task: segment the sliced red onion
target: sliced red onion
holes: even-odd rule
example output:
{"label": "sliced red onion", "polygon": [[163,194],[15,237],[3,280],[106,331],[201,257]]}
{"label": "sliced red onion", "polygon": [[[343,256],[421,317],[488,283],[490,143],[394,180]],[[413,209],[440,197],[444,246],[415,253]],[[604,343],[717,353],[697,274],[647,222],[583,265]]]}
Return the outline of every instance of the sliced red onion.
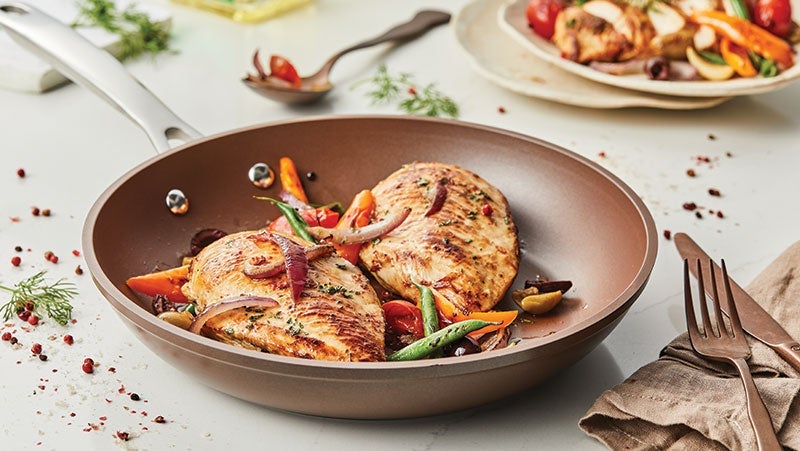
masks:
{"label": "sliced red onion", "polygon": [[271,298],[259,296],[243,296],[224,300],[209,305],[198,315],[194,318],[188,330],[193,333],[199,334],[202,328],[207,321],[216,316],[234,309],[241,308],[272,308],[278,306],[278,302]]}
{"label": "sliced red onion", "polygon": [[436,185],[434,196],[433,200],[429,209],[424,216],[428,217],[440,211],[444,204],[447,194],[447,189],[445,180],[440,180]]}
{"label": "sliced red onion", "polygon": [[263,65],[261,63],[259,55],[259,50],[257,49],[253,56],[253,64],[257,71],[258,75],[261,80],[265,80],[269,76],[264,69]]}
{"label": "sliced red onion", "polygon": [[273,234],[272,238],[279,246],[284,256],[286,270],[291,286],[292,299],[296,302],[305,287],[308,270],[308,261],[304,248],[300,245],[280,235]]}
{"label": "sliced red onion", "polygon": [[285,190],[282,190],[279,195],[282,201],[296,209],[301,210],[305,210],[312,209],[311,206],[303,202],[290,192]]}
{"label": "sliced red onion", "polygon": [[[285,260],[278,260],[259,265],[247,260],[244,265],[243,272],[249,277],[255,279],[261,279],[273,277],[284,272],[286,268],[285,264]],[[305,248],[304,249],[308,263],[309,262],[331,255],[335,252],[335,248],[329,244],[323,244]]]}
{"label": "sliced red onion", "polygon": [[669,78],[672,80],[678,80],[687,81],[700,79],[700,77],[696,68],[686,61],[671,61],[669,71]]}
{"label": "sliced red onion", "polygon": [[360,228],[348,229],[332,229],[320,227],[309,227],[308,230],[315,238],[320,239],[331,238],[334,243],[341,244],[353,244],[367,242],[384,235],[390,232],[396,228],[409,216],[411,209],[407,208],[400,212],[389,215],[381,221]]}
{"label": "sliced red onion", "polygon": [[588,66],[593,69],[601,72],[613,75],[627,75],[644,73],[645,67],[645,60],[637,59],[634,59],[622,62],[609,62],[591,61]]}

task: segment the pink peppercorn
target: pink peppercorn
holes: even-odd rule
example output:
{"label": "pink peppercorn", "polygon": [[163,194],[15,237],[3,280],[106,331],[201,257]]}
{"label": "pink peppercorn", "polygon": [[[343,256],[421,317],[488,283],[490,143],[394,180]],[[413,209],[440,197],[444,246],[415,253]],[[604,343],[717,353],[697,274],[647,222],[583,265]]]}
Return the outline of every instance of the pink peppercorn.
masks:
{"label": "pink peppercorn", "polygon": [[493,214],[493,209],[491,205],[487,203],[488,204],[483,205],[483,206],[481,209],[482,214],[486,216],[491,216],[492,212]]}
{"label": "pink peppercorn", "polygon": [[31,352],[34,354],[41,354],[42,350],[42,345],[39,343],[34,343],[31,348]]}
{"label": "pink peppercorn", "polygon": [[23,168],[19,168],[17,171],[17,173],[18,177],[23,178],[24,178],[26,174],[24,169]]}
{"label": "pink peppercorn", "polygon": [[4,332],[0,338],[4,341],[8,341],[10,340],[12,336],[10,332],[6,331],[7,332]]}
{"label": "pink peppercorn", "polygon": [[39,317],[37,315],[33,314],[32,314],[28,317],[27,322],[31,325],[37,325],[39,321]]}
{"label": "pink peppercorn", "polygon": [[82,369],[85,373],[89,374],[93,373],[93,362],[91,362],[91,359],[86,359],[82,365]]}
{"label": "pink peppercorn", "polygon": [[70,334],[66,334],[63,338],[64,343],[71,345],[74,343],[74,339]]}
{"label": "pink peppercorn", "polygon": [[20,266],[21,262],[22,262],[21,257],[17,256],[15,256],[11,258],[11,264],[14,266]]}

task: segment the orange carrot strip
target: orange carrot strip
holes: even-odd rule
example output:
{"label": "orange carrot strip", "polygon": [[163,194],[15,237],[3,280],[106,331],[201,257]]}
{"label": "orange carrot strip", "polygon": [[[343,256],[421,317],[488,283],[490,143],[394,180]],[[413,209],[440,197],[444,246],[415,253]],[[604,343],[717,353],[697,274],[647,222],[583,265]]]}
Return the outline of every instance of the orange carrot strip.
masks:
{"label": "orange carrot strip", "polygon": [[282,157],[279,161],[280,171],[279,169],[281,183],[284,190],[289,192],[302,202],[308,204],[309,202],[299,177],[294,163],[292,159],[288,157]]}
{"label": "orange carrot strip", "polygon": [[449,301],[436,290],[432,290],[438,311],[441,316],[450,322],[458,322],[472,319],[476,319],[491,322],[498,322],[501,324],[487,326],[472,332],[467,335],[471,338],[476,339],[483,335],[509,326],[516,318],[519,312],[515,310],[507,311],[499,311],[477,312],[464,313],[459,311],[452,302]]}
{"label": "orange carrot strip", "polygon": [[162,271],[129,278],[126,283],[130,288],[145,295],[153,297],[160,295],[166,296],[171,301],[177,303],[187,303],[188,301],[182,293],[181,288],[187,281],[189,265],[182,266]]}

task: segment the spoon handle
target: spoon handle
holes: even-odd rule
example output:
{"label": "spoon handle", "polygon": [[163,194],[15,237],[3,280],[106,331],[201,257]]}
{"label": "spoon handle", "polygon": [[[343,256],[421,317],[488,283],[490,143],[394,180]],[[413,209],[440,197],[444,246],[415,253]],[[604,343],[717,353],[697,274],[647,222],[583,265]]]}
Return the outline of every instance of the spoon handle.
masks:
{"label": "spoon handle", "polygon": [[419,37],[429,30],[437,26],[448,23],[451,19],[451,15],[442,11],[430,10],[424,10],[419,12],[410,21],[395,26],[377,37],[372,38],[353,45],[339,52],[329,59],[324,66],[323,70],[328,71],[339,58],[350,52],[390,41],[407,41]]}
{"label": "spoon handle", "polygon": [[63,74],[77,83],[83,85],[99,95],[135,121],[145,131],[158,153],[171,149],[170,138],[186,141],[202,136],[197,131],[178,117],[132,76],[125,69],[116,59],[106,52],[99,49],[74,30],[32,6],[22,3],[8,3],[0,0],[0,28],[4,27],[10,36],[24,47],[51,64]]}

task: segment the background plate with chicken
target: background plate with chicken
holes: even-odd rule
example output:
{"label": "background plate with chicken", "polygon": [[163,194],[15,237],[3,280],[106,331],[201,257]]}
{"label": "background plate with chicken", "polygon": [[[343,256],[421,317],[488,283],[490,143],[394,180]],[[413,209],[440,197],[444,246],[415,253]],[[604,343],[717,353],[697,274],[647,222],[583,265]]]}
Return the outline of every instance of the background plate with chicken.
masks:
{"label": "background plate with chicken", "polygon": [[[628,58],[625,52],[635,51],[633,47],[645,45],[641,41],[648,41],[659,36],[647,19],[638,14],[624,26],[625,30],[620,31],[595,15],[572,9],[566,12],[570,17],[562,18],[566,24],[591,29],[608,29],[606,33],[593,37],[592,45],[587,44],[582,47],[593,54],[571,59],[553,42],[534,33],[527,19],[526,12],[530,0],[510,0],[498,13],[497,19],[501,28],[539,57],[566,71],[594,81],[622,88],[658,94],[693,97],[736,96],[770,92],[786,86],[800,77],[800,68],[797,64],[785,68],[773,77],[766,78],[761,76],[732,78],[720,81],[704,80],[653,80],[643,73],[627,75],[613,75],[593,68],[588,65],[573,60],[588,62],[587,58],[607,59],[608,54],[613,53],[615,57]],[[633,11],[621,2],[623,13]],[[629,42],[622,42],[625,35],[630,35]],[[793,7],[798,5],[798,0],[790,0]],[[599,11],[599,15],[608,15],[606,11]],[[796,54],[798,45],[791,48]]]}

